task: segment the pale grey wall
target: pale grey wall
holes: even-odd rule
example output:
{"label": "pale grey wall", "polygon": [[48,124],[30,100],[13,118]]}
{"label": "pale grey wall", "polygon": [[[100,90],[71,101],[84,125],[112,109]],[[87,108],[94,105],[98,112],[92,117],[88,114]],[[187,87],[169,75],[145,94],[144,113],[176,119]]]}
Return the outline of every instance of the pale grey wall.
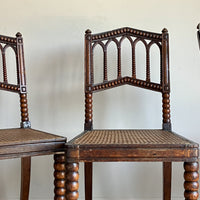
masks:
{"label": "pale grey wall", "polygon": [[[171,92],[171,103],[173,130],[200,143],[199,130],[200,94],[199,86],[200,82],[200,57],[196,37],[196,25],[200,21],[199,14],[200,0],[170,0],[166,1],[160,0],[139,1],[129,0],[112,0],[108,1],[98,0],[73,1],[65,0],[5,0],[0,0],[1,9],[0,16],[0,34],[14,35],[18,31],[23,33],[25,45],[25,57],[28,82],[30,117],[33,128],[39,129],[66,136],[70,139],[83,130],[84,112],[83,77],[83,47],[84,31],[88,28],[95,32],[100,32],[120,27],[127,26],[159,32],[165,27],[169,29],[170,37]],[[161,127],[161,110],[160,95],[140,89],[127,86],[115,89],[94,96],[94,103],[95,111],[94,118],[98,121],[94,125],[99,128],[152,128]],[[121,199],[156,198],[161,199],[162,181],[161,163],[99,163],[94,165],[94,197],[104,199]],[[31,190],[30,195],[32,199],[53,199],[52,156],[33,158]],[[0,199],[15,199],[19,197],[20,160],[0,161]],[[3,97],[6,93],[2,92],[0,98],[1,113],[6,113],[5,118],[0,114],[0,127],[18,126],[19,122],[13,117],[18,117],[18,110],[13,111],[14,101],[13,96]],[[173,164],[173,196],[182,198],[183,189],[182,164]],[[83,169],[81,164],[80,171],[80,197],[83,198]],[[12,120],[8,121],[12,115]]]}

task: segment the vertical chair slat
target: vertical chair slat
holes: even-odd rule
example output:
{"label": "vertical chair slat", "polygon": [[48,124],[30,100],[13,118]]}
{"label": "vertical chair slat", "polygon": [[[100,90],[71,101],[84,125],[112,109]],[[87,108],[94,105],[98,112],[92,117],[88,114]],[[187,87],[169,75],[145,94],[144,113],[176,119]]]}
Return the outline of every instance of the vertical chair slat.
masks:
{"label": "vertical chair slat", "polygon": [[6,61],[5,50],[6,49],[3,49],[2,53],[2,57],[3,71],[3,82],[7,83],[8,82],[7,75]]}
{"label": "vertical chair slat", "polygon": [[149,51],[149,47],[146,47],[146,81],[149,82],[150,82],[150,58]]}
{"label": "vertical chair slat", "polygon": [[108,80],[107,75],[107,50],[108,49],[104,48],[104,82]]}

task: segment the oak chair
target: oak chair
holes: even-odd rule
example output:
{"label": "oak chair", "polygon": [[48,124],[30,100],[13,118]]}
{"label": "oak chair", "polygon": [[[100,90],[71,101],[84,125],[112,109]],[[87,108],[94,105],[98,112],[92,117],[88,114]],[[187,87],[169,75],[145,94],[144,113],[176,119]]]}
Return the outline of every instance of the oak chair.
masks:
{"label": "oak chair", "polygon": [[197,26],[198,31],[197,32],[197,37],[199,45],[199,49],[200,47],[200,22]]}
{"label": "oak chair", "polygon": [[[172,162],[184,162],[184,167],[185,171],[184,176],[185,181],[184,185],[185,191],[184,195],[186,200],[198,199],[198,144],[193,142],[178,135],[171,130],[170,109],[170,89],[169,66],[169,50],[168,33],[167,29],[163,29],[161,33],[154,33],[126,27],[110,31],[97,34],[92,34],[90,30],[85,31],[85,117],[84,132],[73,139],[66,144],[66,196],[68,200],[72,200],[78,199],[78,178],[79,162],[85,162],[85,200],[92,200],[92,166],[93,162],[128,161],[136,161],[163,162],[163,200],[171,200],[171,180]],[[93,129],[93,93],[94,93],[126,84],[162,93],[163,122],[162,129],[126,130],[97,130]],[[144,80],[137,78],[136,73],[136,63],[135,59],[136,45],[139,41],[144,44],[146,56],[146,79]],[[121,53],[121,45],[126,37],[130,43],[132,58],[132,72],[130,76],[122,76]],[[152,45],[157,45],[160,53],[160,80],[157,84],[151,80],[150,67],[151,69],[150,54]],[[94,83],[94,66],[93,62],[94,50],[99,44],[102,48],[103,56],[103,76],[102,81],[98,83]],[[117,53],[117,76],[109,81],[108,76],[109,67],[107,63],[107,49],[111,42],[116,45]]]}
{"label": "oak chair", "polygon": [[[31,157],[34,156],[54,154],[55,163],[54,164],[55,171],[54,174],[55,179],[54,183],[55,187],[55,200],[65,199],[65,157],[63,152],[63,148],[66,141],[66,138],[51,134],[36,130],[31,128],[31,124],[29,120],[27,100],[27,93],[26,78],[24,60],[23,39],[21,34],[17,32],[16,37],[11,37],[0,35],[0,50],[2,58],[2,80],[0,83],[0,89],[18,94],[20,99],[21,117],[21,121],[20,128],[0,129],[0,159],[4,159],[21,158],[21,187],[20,200],[28,200],[29,196],[30,177],[31,163]],[[17,72],[17,79],[15,85],[11,82],[8,76],[7,70],[7,63],[8,59],[7,54],[7,49],[10,49],[14,52],[16,61],[16,69],[12,68]]]}

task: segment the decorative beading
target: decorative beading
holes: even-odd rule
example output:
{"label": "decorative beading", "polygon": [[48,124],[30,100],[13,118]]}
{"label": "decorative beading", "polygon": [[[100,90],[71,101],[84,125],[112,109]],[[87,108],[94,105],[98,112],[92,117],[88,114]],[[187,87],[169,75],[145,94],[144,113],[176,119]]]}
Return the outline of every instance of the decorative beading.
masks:
{"label": "decorative beading", "polygon": [[16,43],[16,39],[11,37],[4,36],[0,36],[0,42],[11,43],[15,44]]}
{"label": "decorative beading", "polygon": [[54,200],[66,200],[66,191],[65,186],[66,182],[65,180],[66,176],[65,163],[65,157],[64,153],[62,154],[55,154],[54,157],[54,187],[54,191],[55,197],[54,195]]}
{"label": "decorative beading", "polygon": [[[160,56],[161,58],[162,48],[161,41],[156,41],[150,38],[148,39],[151,41],[146,41],[145,38],[141,37],[142,33],[138,31],[135,32],[139,34],[133,38],[132,36],[134,35],[130,35],[128,31],[132,30],[128,28],[125,28],[120,32],[121,29],[115,30],[113,34],[114,36],[111,38],[106,38],[104,39],[108,41],[102,42],[101,40],[97,40],[91,41],[90,39],[90,43],[92,47],[92,51],[90,57],[91,64],[89,70],[90,68],[90,76],[92,81],[89,83],[93,84],[93,60],[94,48],[98,45],[102,46],[103,53],[104,79],[101,81],[104,83],[108,82],[107,77],[107,68],[110,66],[107,66],[107,51],[108,45],[112,42],[116,43],[117,51],[117,79],[120,79],[123,78],[121,73],[122,69],[121,58],[122,60],[121,53],[121,46],[124,39],[127,38],[129,41],[131,45],[132,49],[132,78],[136,79],[136,63],[135,58],[136,44],[140,41],[144,44],[146,51],[146,82],[150,82],[151,78],[149,77],[151,76],[150,71],[150,49],[153,44],[156,44],[160,50]],[[101,33],[96,35],[101,35],[101,37],[105,37],[109,35],[110,34],[108,34]],[[92,35],[89,32],[88,35]],[[120,37],[117,40],[116,37]],[[155,83],[151,83],[152,86]],[[148,34],[144,33],[146,34],[144,35],[150,35]],[[156,92],[157,90],[159,88],[156,88]],[[87,59],[88,63],[89,61],[88,60],[90,59]],[[124,80],[122,79],[122,83]],[[118,35],[116,34],[120,34],[121,35]],[[162,36],[162,34],[159,35]],[[87,52],[86,55],[88,55]],[[89,76],[88,73],[87,76]]]}
{"label": "decorative beading", "polygon": [[99,91],[100,90],[104,90],[110,88],[116,87],[124,84],[128,84],[140,87],[149,89],[160,92],[162,91],[162,86],[159,84],[155,83],[147,82],[143,80],[135,79],[131,77],[122,77],[124,78],[120,78],[110,81],[104,83],[96,84],[92,87],[92,91],[95,92]]}
{"label": "decorative beading", "polygon": [[163,107],[163,123],[170,123],[170,94],[168,93],[164,93],[163,96],[163,101],[162,99],[163,105],[162,105]]}
{"label": "decorative beading", "polygon": [[129,27],[126,27],[122,28],[106,32],[98,34],[93,34],[92,36],[92,40],[101,40],[109,38],[115,36],[113,37],[128,33],[134,36],[138,36],[146,38],[149,38],[160,41],[162,39],[162,35],[160,34],[149,32],[139,30],[130,28]]}
{"label": "decorative beading", "polygon": [[78,172],[79,168],[79,164],[77,163],[66,163],[66,196],[67,200],[77,200],[79,196],[78,190],[79,186],[78,180],[79,178],[79,174]]}
{"label": "decorative beading", "polygon": [[85,128],[86,130],[90,130],[92,127],[92,120],[93,116],[92,105],[92,100],[93,102],[92,97],[92,93],[86,93],[85,96]]}
{"label": "decorative beading", "polygon": [[20,89],[18,85],[16,85],[5,83],[0,82],[0,88],[6,90],[19,93],[20,91]]}
{"label": "decorative beading", "polygon": [[20,99],[21,113],[21,120],[22,122],[29,121],[28,110],[27,99],[27,95],[25,92],[24,94],[20,94]]}
{"label": "decorative beading", "polygon": [[194,200],[198,199],[199,193],[198,195],[199,182],[198,184],[199,176],[198,172],[199,166],[198,162],[185,162],[184,165],[185,172],[184,175],[185,182],[184,183],[185,193],[184,191],[184,196],[186,200]]}

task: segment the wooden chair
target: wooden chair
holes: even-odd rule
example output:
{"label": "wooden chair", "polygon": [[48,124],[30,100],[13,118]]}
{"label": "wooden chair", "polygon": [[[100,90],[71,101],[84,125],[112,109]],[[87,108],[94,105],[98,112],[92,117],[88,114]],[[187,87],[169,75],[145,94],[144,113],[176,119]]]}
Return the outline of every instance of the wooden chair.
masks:
{"label": "wooden chair", "polygon": [[197,27],[198,31],[197,32],[197,37],[199,45],[199,49],[200,47],[200,24],[198,24]]}
{"label": "wooden chair", "polygon": [[[0,50],[2,58],[3,67],[3,73],[2,82],[0,82],[0,89],[3,90],[19,94],[21,111],[21,128],[0,129],[0,159],[21,158],[21,189],[20,200],[28,200],[29,196],[30,175],[31,163],[31,157],[34,156],[54,154],[55,163],[54,166],[55,170],[54,174],[55,180],[55,200],[65,199],[65,157],[63,153],[63,148],[66,141],[66,138],[55,135],[32,129],[28,114],[27,97],[26,77],[25,70],[24,60],[23,39],[21,34],[17,32],[16,37],[9,37],[0,35]],[[6,58],[8,48],[12,49],[15,55],[16,61],[16,65],[17,77],[16,84],[12,84],[9,80],[7,70],[7,62]]]}
{"label": "wooden chair", "polygon": [[[185,181],[184,185],[185,191],[184,195],[186,200],[198,199],[198,144],[188,140],[171,131],[170,110],[170,90],[169,67],[169,52],[168,33],[167,29],[163,29],[161,34],[143,31],[130,28],[122,28],[98,34],[93,34],[88,29],[85,34],[85,119],[84,132],[79,135],[67,143],[66,148],[66,195],[68,200],[72,200],[78,199],[78,176],[79,162],[85,162],[85,200],[92,200],[92,162],[128,161],[163,162],[163,200],[171,200],[171,176],[172,162],[184,162],[184,167],[185,171],[184,175]],[[162,129],[126,130],[97,130],[93,129],[93,93],[94,93],[126,84],[162,93],[163,122]],[[130,43],[132,51],[132,76],[122,76],[121,55],[121,45],[125,37]],[[136,66],[135,57],[136,45],[139,41],[143,43],[145,47],[146,57],[146,80],[141,80],[136,77]],[[160,53],[160,83],[151,82],[150,65],[150,51],[153,44],[158,46]],[[116,44],[117,54],[117,77],[112,80],[108,80],[108,72],[107,59],[107,48],[112,41]],[[94,67],[93,62],[94,50],[97,45],[102,46],[103,58],[103,80],[99,83],[94,83]]]}

